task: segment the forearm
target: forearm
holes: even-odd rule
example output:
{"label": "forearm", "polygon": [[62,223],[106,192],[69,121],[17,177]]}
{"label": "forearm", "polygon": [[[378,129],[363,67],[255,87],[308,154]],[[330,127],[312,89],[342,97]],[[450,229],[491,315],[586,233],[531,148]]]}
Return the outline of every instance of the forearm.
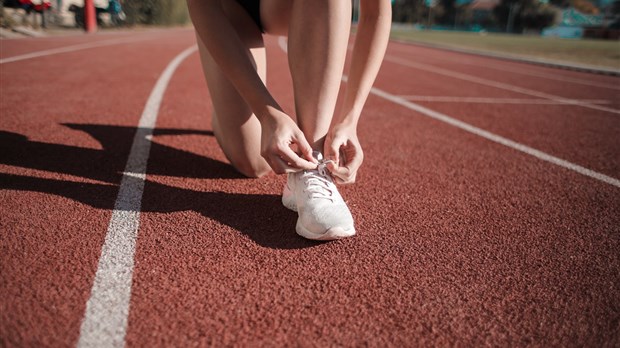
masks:
{"label": "forearm", "polygon": [[361,1],[361,14],[355,41],[342,111],[334,119],[335,123],[345,123],[357,126],[360,115],[383,60],[388,42],[391,23],[391,5],[389,0],[371,0],[369,1]]}
{"label": "forearm", "polygon": [[259,119],[268,114],[267,109],[272,108],[281,109],[269,92],[254,67],[248,51],[225,14],[220,1],[187,0],[190,15],[198,35],[215,61]]}

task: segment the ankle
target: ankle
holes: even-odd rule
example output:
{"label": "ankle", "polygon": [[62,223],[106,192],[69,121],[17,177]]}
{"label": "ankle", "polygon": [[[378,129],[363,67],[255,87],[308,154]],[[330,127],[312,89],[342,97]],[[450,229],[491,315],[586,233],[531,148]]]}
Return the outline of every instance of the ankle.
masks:
{"label": "ankle", "polygon": [[310,145],[314,151],[319,151],[317,152],[323,153],[325,140],[325,136],[323,136],[310,143]]}

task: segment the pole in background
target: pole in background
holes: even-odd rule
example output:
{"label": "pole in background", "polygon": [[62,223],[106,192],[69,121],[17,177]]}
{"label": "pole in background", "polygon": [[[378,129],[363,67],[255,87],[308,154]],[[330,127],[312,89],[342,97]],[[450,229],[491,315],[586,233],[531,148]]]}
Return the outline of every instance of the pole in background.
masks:
{"label": "pole in background", "polygon": [[428,8],[427,28],[427,30],[431,30],[432,26],[433,18],[433,8],[437,5],[439,1],[437,0],[425,0],[425,4]]}
{"label": "pole in background", "polygon": [[84,17],[85,29],[87,33],[93,33],[97,31],[97,25],[95,8],[94,4],[94,0],[85,0],[84,5]]}
{"label": "pole in background", "polygon": [[514,24],[515,17],[520,7],[520,3],[516,2],[510,4],[509,10],[509,13],[506,30],[507,33],[511,33],[513,32]]}

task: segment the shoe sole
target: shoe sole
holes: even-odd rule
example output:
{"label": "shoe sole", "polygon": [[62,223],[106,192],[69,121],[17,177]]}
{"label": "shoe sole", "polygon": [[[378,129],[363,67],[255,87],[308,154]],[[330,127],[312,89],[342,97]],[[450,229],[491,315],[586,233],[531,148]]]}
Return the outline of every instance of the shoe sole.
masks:
{"label": "shoe sole", "polygon": [[331,228],[322,234],[317,234],[310,231],[303,226],[298,219],[296,226],[296,230],[297,234],[307,239],[325,241],[342,239],[354,236],[356,233],[354,229],[350,230],[346,230],[339,227]]}

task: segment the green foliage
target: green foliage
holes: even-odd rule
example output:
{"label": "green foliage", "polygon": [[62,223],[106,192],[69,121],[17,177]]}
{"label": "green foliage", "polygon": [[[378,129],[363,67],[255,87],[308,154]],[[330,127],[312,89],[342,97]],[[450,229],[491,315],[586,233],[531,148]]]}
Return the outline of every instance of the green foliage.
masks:
{"label": "green foliage", "polygon": [[456,0],[440,0],[439,3],[443,10],[440,16],[437,16],[437,23],[440,24],[449,26],[454,24],[457,15]]}
{"label": "green foliage", "polygon": [[[554,19],[554,11],[548,6],[541,3],[537,0],[502,0],[498,6],[494,8],[494,13],[500,25],[510,32],[519,33],[529,29],[540,30],[551,25]],[[512,25],[509,24],[512,15]]]}
{"label": "green foliage", "polygon": [[423,0],[395,0],[393,3],[393,22],[416,23],[420,23],[425,22],[428,13],[428,9],[425,5]]}
{"label": "green foliage", "polygon": [[157,25],[174,25],[185,24],[189,22],[189,16],[185,0],[127,0],[123,2],[123,9],[127,17],[127,24],[132,25],[136,24]]}

